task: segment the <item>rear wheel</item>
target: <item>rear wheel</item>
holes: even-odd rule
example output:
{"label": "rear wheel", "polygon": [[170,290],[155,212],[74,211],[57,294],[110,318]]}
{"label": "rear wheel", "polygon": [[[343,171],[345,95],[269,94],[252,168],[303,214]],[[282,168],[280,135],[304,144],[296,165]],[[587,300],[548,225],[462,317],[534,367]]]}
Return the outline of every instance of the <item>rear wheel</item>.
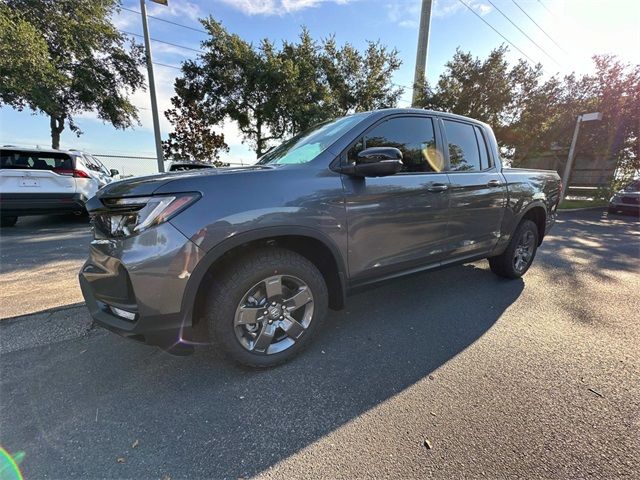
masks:
{"label": "rear wheel", "polygon": [[207,316],[211,340],[215,347],[232,360],[247,366],[260,368],[271,367],[285,362],[305,348],[320,327],[326,313],[328,302],[327,287],[321,274],[312,262],[294,252],[273,247],[269,247],[252,252],[231,264],[217,276],[210,290],[207,302]]}
{"label": "rear wheel", "polygon": [[18,218],[17,216],[3,216],[1,217],[0,218],[0,226],[3,227],[10,227],[14,226],[17,222]]}
{"label": "rear wheel", "polygon": [[496,274],[503,277],[513,279],[520,278],[528,270],[532,263],[536,253],[538,244],[538,231],[537,226],[532,220],[523,220],[516,229],[505,251],[501,255],[489,258],[491,270]]}

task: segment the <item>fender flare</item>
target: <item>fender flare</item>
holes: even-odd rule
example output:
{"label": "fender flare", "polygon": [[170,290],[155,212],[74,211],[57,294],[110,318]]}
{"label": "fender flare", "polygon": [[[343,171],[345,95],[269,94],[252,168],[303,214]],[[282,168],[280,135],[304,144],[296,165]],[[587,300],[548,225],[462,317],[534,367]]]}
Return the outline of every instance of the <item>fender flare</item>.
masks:
{"label": "fender flare", "polygon": [[343,304],[347,292],[345,263],[343,257],[334,241],[325,234],[313,228],[298,226],[274,226],[246,231],[226,239],[209,250],[198,263],[190,276],[182,298],[181,308],[184,324],[192,324],[193,311],[198,291],[205,277],[211,266],[225,254],[234,248],[250,242],[276,237],[293,236],[307,237],[320,242],[328,248],[332,255],[337,267]]}
{"label": "fender flare", "polygon": [[542,242],[547,229],[547,223],[549,214],[548,212],[546,203],[542,200],[538,199],[534,200],[527,205],[517,217],[517,221],[516,226],[521,222],[527,213],[535,208],[540,207],[544,212],[544,223],[542,227],[542,233],[540,236],[538,245],[540,245]]}
{"label": "fender flare", "polygon": [[539,199],[535,200],[534,200],[527,204],[525,208],[519,213],[518,217],[518,221],[521,221],[528,212],[534,208],[539,207],[540,207],[544,210],[545,214],[545,220],[548,215],[547,211],[547,207],[544,201]]}

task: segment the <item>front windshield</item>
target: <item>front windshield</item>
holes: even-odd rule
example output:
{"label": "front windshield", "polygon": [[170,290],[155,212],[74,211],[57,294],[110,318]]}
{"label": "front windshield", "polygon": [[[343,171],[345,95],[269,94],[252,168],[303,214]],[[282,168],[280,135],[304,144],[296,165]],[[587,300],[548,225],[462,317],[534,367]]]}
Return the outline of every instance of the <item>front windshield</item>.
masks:
{"label": "front windshield", "polygon": [[622,190],[629,192],[640,192],[640,180],[636,180]]}
{"label": "front windshield", "polygon": [[366,117],[369,113],[359,113],[324,122],[315,126],[300,134],[295,136],[263,155],[258,162],[258,164],[301,164],[309,162],[329,147],[334,142],[350,129]]}

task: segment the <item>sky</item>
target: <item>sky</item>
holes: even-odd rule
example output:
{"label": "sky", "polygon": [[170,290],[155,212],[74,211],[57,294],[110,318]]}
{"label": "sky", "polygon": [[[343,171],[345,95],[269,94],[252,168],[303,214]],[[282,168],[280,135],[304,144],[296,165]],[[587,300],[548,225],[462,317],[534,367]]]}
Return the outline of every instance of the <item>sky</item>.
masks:
{"label": "sky", "polygon": [[[630,63],[640,64],[640,0],[434,0],[432,13],[426,78],[434,84],[457,47],[481,58],[506,41],[484,22],[488,23],[517,47],[510,46],[509,62],[525,57],[542,64],[545,75],[591,72],[591,55],[611,53]],[[256,42],[265,37],[277,42],[296,39],[302,25],[307,27],[315,39],[322,39],[334,34],[338,44],[349,43],[361,49],[365,47],[367,40],[379,40],[384,44],[398,50],[402,65],[392,79],[395,84],[407,86],[400,102],[399,107],[409,106],[415,61],[421,0],[170,0],[167,7],[147,1],[149,15],[199,29],[199,18],[212,16],[232,32],[249,41]],[[66,128],[61,137],[61,148],[77,148],[101,155],[154,157],[155,153],[149,91],[137,91],[131,99],[139,109],[140,125],[124,131],[118,130],[96,118],[92,111],[77,115],[77,123],[84,133],[78,138]],[[149,18],[151,38],[190,48],[181,48],[152,40],[153,61],[164,65],[154,65],[163,139],[172,129],[162,112],[170,107],[174,80],[181,72],[176,68],[186,59],[197,57],[201,41],[206,37],[203,33]],[[18,112],[6,106],[0,108],[0,144],[50,146],[49,119],[28,111]],[[256,156],[243,142],[234,124],[228,122],[219,126],[231,151],[222,159],[232,162],[253,163]],[[155,160],[103,158],[108,167],[134,174],[152,173],[156,167]],[[121,31],[142,34],[141,16],[123,9],[112,21]],[[123,7],[140,12],[139,0],[123,0]]]}

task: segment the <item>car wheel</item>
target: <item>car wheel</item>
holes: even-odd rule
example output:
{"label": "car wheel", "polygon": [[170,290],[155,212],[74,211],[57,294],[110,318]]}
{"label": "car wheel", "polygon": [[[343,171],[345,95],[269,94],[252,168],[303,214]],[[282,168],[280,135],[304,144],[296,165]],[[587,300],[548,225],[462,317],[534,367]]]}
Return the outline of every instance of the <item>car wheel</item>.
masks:
{"label": "car wheel", "polygon": [[4,216],[0,217],[0,226],[3,227],[12,227],[16,225],[18,218],[17,216]]}
{"label": "car wheel", "polygon": [[613,214],[617,213],[617,210],[616,209],[612,207],[608,207],[608,213]]}
{"label": "car wheel", "polygon": [[320,327],[328,308],[328,296],[326,284],[322,275],[313,263],[295,252],[274,247],[268,247],[253,252],[234,261],[215,277],[209,291],[206,312],[210,337],[214,347],[231,359],[243,365],[258,368],[270,367],[286,362],[307,346]]}
{"label": "car wheel", "polygon": [[530,267],[537,251],[538,241],[538,230],[536,224],[530,220],[523,220],[516,229],[505,251],[501,255],[489,258],[490,268],[496,274],[503,277],[513,279],[520,278]]}

